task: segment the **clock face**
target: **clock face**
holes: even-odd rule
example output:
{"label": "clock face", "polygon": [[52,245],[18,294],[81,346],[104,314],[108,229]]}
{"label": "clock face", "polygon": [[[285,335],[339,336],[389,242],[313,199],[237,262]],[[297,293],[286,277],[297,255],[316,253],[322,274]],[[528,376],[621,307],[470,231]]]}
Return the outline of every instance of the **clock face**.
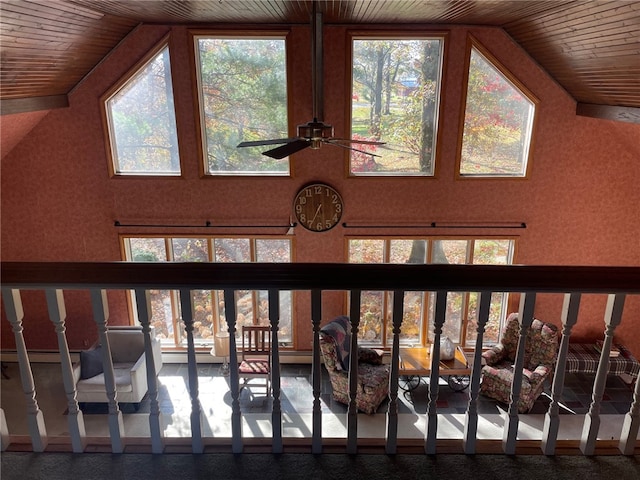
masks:
{"label": "clock face", "polygon": [[306,185],[297,194],[294,201],[294,212],[298,223],[308,230],[316,232],[321,232],[329,230],[338,224],[343,212],[343,202],[341,197],[337,191],[328,185],[320,183]]}

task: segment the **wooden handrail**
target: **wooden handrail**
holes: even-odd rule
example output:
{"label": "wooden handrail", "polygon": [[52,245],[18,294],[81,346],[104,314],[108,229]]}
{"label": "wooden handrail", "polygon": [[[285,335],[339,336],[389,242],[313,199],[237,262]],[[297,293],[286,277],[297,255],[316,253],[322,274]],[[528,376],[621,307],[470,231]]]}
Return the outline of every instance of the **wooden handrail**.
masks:
{"label": "wooden handrail", "polygon": [[334,290],[347,290],[356,288],[361,290],[482,291],[520,292],[527,291],[572,293],[640,293],[640,266],[534,266],[381,264],[305,263],[157,263],[135,262],[1,262],[0,273],[3,286],[18,288],[40,288],[44,287],[125,289],[138,287],[208,289],[212,288],[309,290],[313,289]]}

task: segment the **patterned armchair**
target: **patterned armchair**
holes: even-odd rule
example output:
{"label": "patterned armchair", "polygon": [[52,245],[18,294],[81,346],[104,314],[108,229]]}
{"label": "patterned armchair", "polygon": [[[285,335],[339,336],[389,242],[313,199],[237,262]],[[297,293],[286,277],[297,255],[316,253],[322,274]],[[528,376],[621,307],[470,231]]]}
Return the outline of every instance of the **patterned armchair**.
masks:
{"label": "patterned armchair", "polygon": [[[333,399],[344,404],[349,404],[349,390],[348,373],[350,353],[351,330],[349,318],[341,315],[320,330],[320,344],[325,366],[328,372],[333,391]],[[372,414],[376,412],[379,406],[388,396],[390,371],[388,365],[382,364],[382,353],[372,349],[364,348],[358,348],[358,382],[356,398],[356,404],[358,409],[368,414]]]}
{"label": "patterned armchair", "polygon": [[[556,360],[558,348],[558,330],[556,326],[534,319],[528,332],[525,344],[524,367],[524,372],[518,407],[518,413],[524,413],[529,411],[538,397],[543,392],[545,380],[552,377]],[[504,403],[509,404],[514,371],[513,366],[515,360],[520,328],[517,314],[512,312],[507,319],[507,324],[501,342],[482,354],[487,364],[482,368],[480,393]]]}

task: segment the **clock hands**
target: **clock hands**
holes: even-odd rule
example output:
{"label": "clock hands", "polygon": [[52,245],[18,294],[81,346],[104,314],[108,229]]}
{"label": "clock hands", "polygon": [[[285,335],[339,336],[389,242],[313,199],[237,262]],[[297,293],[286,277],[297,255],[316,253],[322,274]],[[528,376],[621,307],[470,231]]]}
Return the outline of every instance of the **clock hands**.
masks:
{"label": "clock hands", "polygon": [[322,203],[320,203],[313,217],[310,221],[309,224],[312,225],[315,219],[318,215],[322,207]]}

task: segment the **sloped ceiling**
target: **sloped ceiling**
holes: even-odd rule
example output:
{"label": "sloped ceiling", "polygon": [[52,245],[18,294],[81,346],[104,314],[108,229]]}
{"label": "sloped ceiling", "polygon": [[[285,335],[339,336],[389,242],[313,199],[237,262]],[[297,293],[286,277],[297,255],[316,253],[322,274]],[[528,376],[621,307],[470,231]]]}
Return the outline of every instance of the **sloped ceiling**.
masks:
{"label": "sloped ceiling", "polygon": [[[640,123],[640,1],[633,0],[318,0],[315,8],[324,13],[324,24],[469,24],[501,27],[577,101],[577,114]],[[314,2],[297,0],[26,0],[3,0],[0,4],[1,65],[0,78],[0,124],[3,155],[20,134],[26,134],[43,115],[24,112],[40,112],[68,106],[67,96],[82,80],[124,37],[141,23],[198,24],[308,24]],[[12,129],[6,126],[8,117],[12,117]]]}

